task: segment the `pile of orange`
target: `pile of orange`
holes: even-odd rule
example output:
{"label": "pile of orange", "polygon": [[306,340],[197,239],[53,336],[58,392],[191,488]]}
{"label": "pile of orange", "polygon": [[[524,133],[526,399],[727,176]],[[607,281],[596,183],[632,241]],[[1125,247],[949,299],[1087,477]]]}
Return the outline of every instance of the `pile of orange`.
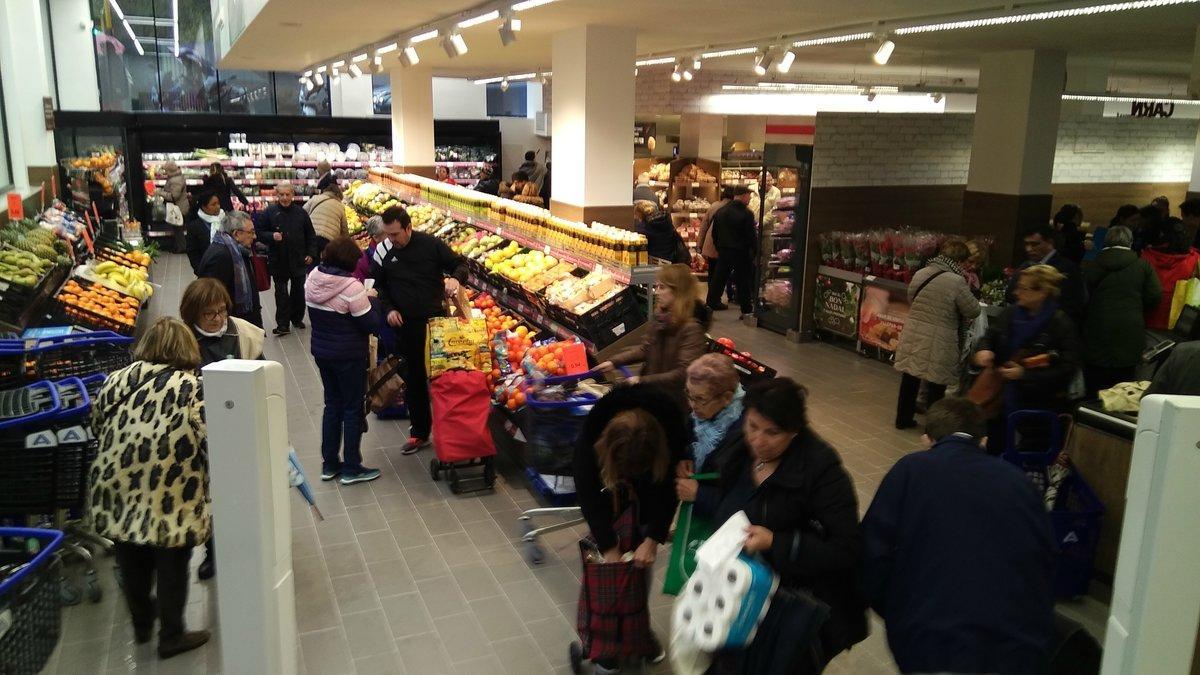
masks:
{"label": "pile of orange", "polygon": [[68,317],[89,320],[91,317],[76,310],[81,310],[104,318],[130,329],[135,326],[140,304],[137,299],[120,293],[97,284],[84,287],[73,279],[68,281],[58,295]]}
{"label": "pile of orange", "polygon": [[536,368],[549,376],[565,374],[564,357],[564,349],[561,344],[556,343],[534,347],[528,351],[528,355],[533,361]]}

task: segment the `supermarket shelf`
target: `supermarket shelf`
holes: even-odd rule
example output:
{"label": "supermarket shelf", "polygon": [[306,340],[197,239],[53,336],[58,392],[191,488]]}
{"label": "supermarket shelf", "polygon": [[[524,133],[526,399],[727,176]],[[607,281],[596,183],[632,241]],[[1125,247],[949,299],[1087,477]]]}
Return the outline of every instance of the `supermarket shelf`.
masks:
{"label": "supermarket shelf", "polygon": [[[228,167],[301,168],[317,168],[318,162],[314,160],[290,160],[281,158],[271,159],[237,158],[220,159],[168,160],[144,160],[143,164],[160,164],[170,161],[174,161],[178,167],[206,167],[218,161],[224,166]],[[381,166],[390,164],[390,162],[356,161],[342,161],[340,162],[329,162],[331,168],[369,168],[375,166]]]}
{"label": "supermarket shelf", "polygon": [[720,188],[718,182],[677,182],[673,184],[676,187],[690,187],[694,189],[704,187]]}
{"label": "supermarket shelf", "polygon": [[505,288],[497,286],[477,274],[473,270],[468,273],[467,284],[473,288],[486,292],[494,298],[498,303],[517,315],[517,318],[557,337],[564,340],[578,340],[583,343],[588,351],[595,354],[596,350],[595,345],[591,342],[562,326],[548,317],[539,309],[529,304],[525,299],[511,293]]}
{"label": "supermarket shelf", "polygon": [[440,166],[445,166],[449,168],[460,167],[471,167],[480,168],[491,164],[490,162],[482,161],[449,161],[435,160],[435,165]]}
{"label": "supermarket shelf", "polygon": [[[259,186],[272,187],[281,182],[286,181],[296,185],[317,185],[319,179],[280,178],[275,179],[264,179],[260,180],[242,179],[234,179],[235,184],[243,186]],[[203,184],[203,179],[186,179],[187,186],[199,186]],[[153,181],[156,186],[165,186],[166,180],[162,179],[156,179]]]}

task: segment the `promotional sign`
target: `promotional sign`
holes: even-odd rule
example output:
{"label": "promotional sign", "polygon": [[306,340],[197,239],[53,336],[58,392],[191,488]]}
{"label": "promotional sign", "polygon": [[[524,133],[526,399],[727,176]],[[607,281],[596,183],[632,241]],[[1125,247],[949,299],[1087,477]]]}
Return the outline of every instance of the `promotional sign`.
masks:
{"label": "promotional sign", "polygon": [[8,217],[10,221],[20,220],[24,218],[23,202],[20,194],[11,191],[7,196],[7,207]]}
{"label": "promotional sign", "polygon": [[896,349],[909,310],[906,287],[902,284],[877,280],[869,276],[863,286],[861,305],[859,315],[859,338],[862,343],[892,352]]}
{"label": "promotional sign", "polygon": [[814,322],[818,329],[853,339],[858,333],[859,304],[862,285],[856,282],[819,273],[816,278],[816,290],[814,302]]}

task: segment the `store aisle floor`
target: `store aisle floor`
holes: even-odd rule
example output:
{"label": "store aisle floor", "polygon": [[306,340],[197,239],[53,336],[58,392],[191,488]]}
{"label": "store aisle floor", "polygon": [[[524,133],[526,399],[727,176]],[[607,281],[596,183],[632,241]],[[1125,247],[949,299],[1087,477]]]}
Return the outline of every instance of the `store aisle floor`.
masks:
{"label": "store aisle floor", "polygon": [[[399,455],[407,424],[372,419],[363,443],[365,462],[384,473],[373,483],[348,487],[318,481],[315,488],[325,522],[316,522],[298,496],[292,502],[294,568],[302,672],[314,675],[385,673],[508,673],[515,675],[569,672],[567,645],[573,639],[579,568],[576,541],[584,529],[564,530],[544,538],[546,561],[534,567],[526,562],[518,537],[517,514],[538,505],[513,471],[501,473],[494,494],[454,496],[443,483],[432,483],[427,471],[430,450],[408,457]],[[896,379],[891,368],[827,344],[792,344],[773,334],[737,324],[732,311],[719,315],[713,332],[735,338],[739,347],[809,386],[811,423],[840,451],[857,487],[864,510],[883,475],[899,456],[918,447],[918,435],[890,428]],[[187,614],[189,628],[212,628],[215,639],[206,647],[167,661],[157,661],[152,644],[139,647],[133,641],[126,609],[113,580],[111,557],[99,561],[105,593],[102,603],[66,609],[62,641],[46,672],[72,674],[85,672],[220,673],[215,590],[223,575],[237,572],[220,568],[214,581],[191,584]],[[291,439],[310,476],[318,475],[321,385],[308,349],[308,330],[279,339],[268,336],[265,356],[283,363],[287,372],[288,424]],[[155,265],[152,278],[163,286],[149,309],[154,314],[175,314],[182,288],[193,278],[183,255],[164,255]],[[895,673],[879,624],[865,643],[835,660],[828,673]],[[654,593],[651,607],[657,632],[666,642],[672,598]],[[264,317],[273,316],[272,294],[264,293]],[[665,664],[649,672],[670,673]]]}

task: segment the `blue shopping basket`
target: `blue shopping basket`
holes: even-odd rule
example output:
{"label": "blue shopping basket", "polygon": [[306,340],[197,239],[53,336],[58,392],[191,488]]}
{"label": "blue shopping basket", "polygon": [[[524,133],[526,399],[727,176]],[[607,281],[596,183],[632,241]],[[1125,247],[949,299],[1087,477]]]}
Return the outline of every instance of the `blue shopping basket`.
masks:
{"label": "blue shopping basket", "polygon": [[[63,533],[56,530],[24,528],[0,528],[0,673],[37,673],[42,669],[57,645],[61,632],[61,603],[59,592],[57,561],[54,555],[63,540]],[[16,544],[18,548],[7,548],[5,544]]]}

